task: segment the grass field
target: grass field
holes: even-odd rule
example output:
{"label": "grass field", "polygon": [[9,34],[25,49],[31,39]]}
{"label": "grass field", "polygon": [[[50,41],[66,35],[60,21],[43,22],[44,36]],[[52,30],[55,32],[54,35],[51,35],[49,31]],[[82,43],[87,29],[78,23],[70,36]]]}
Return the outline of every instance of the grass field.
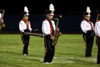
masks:
{"label": "grass field", "polygon": [[53,60],[53,64],[44,64],[43,62],[44,50],[44,46],[43,39],[38,37],[31,36],[30,40],[29,51],[29,56],[23,56],[22,53],[22,47],[23,47],[21,39],[19,34],[0,34],[0,67],[35,67],[33,66],[38,67],[100,67],[100,65],[96,64],[97,50],[97,48],[95,42],[94,43],[93,49],[92,56],[91,58],[85,58],[84,55],[84,42],[82,38],[82,35],[78,34],[70,34],[62,35],[59,39],[58,44],[56,46],[55,56]]}

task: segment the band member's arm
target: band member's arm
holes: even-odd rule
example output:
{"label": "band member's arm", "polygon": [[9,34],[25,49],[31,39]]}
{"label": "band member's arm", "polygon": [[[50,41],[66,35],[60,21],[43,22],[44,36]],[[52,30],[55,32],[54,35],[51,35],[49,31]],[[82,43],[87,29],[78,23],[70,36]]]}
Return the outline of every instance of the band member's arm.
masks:
{"label": "band member's arm", "polygon": [[84,33],[88,33],[87,32],[89,29],[88,25],[87,27],[87,22],[86,21],[82,21],[81,24],[81,28]]}
{"label": "band member's arm", "polygon": [[19,27],[20,32],[24,32],[26,28],[24,23],[25,22],[21,21],[20,20]]}
{"label": "band member's arm", "polygon": [[0,20],[1,24],[5,23],[4,22],[4,19],[2,17]]}
{"label": "band member's arm", "polygon": [[32,31],[31,24],[29,21],[29,27],[30,33]]}
{"label": "band member's arm", "polygon": [[95,28],[93,27],[95,27],[93,23],[92,22],[93,30],[95,30]]}
{"label": "band member's arm", "polygon": [[46,21],[44,21],[42,25],[42,31],[46,38],[51,39],[50,32],[50,30]]}
{"label": "band member's arm", "polygon": [[95,23],[95,35],[97,35],[97,23]]}
{"label": "band member's arm", "polygon": [[100,24],[96,23],[95,26],[95,34],[99,36],[100,36]]}

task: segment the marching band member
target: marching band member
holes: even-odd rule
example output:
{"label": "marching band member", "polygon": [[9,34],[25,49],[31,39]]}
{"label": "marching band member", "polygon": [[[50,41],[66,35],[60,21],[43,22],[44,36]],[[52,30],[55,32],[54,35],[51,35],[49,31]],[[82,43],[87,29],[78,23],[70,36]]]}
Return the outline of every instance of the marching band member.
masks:
{"label": "marching band member", "polygon": [[27,56],[28,54],[28,49],[30,36],[26,34],[23,33],[26,32],[31,32],[32,30],[31,25],[29,19],[29,11],[27,7],[25,5],[24,10],[24,14],[23,18],[20,22],[19,25],[19,29],[21,33],[21,36],[24,47],[23,48],[23,55]]}
{"label": "marching band member", "polygon": [[5,10],[0,10],[0,32],[1,30],[1,29],[5,27],[3,16],[4,16]]}
{"label": "marching band member", "polygon": [[46,19],[43,21],[42,26],[42,31],[44,35],[45,49],[44,63],[51,63],[55,52],[55,47],[52,42],[53,42],[54,36],[55,26],[55,22],[53,20],[54,13],[52,12],[54,12],[54,8],[53,4],[50,4],[50,6],[49,10],[46,11]]}
{"label": "marching band member", "polygon": [[95,29],[96,41],[97,39],[96,43],[97,42],[98,51],[97,60],[97,64],[100,64],[100,11],[98,11],[97,14],[97,19],[95,25]]}
{"label": "marching band member", "polygon": [[86,52],[85,50],[85,56],[87,57],[91,57],[92,50],[94,38],[94,26],[92,22],[90,20],[91,15],[90,14],[91,12],[89,7],[87,7],[87,9],[83,16],[84,18],[81,23],[81,28],[83,32],[83,38],[85,42],[85,48]]}

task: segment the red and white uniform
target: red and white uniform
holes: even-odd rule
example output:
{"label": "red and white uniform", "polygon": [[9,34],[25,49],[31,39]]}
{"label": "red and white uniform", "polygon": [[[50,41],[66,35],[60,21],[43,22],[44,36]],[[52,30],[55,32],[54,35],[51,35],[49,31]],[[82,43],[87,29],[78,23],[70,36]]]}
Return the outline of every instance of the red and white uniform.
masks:
{"label": "red and white uniform", "polygon": [[92,30],[94,30],[94,26],[92,22],[89,22],[85,20],[84,19],[81,23],[81,28],[84,33],[87,33],[87,31]]}
{"label": "red and white uniform", "polygon": [[95,24],[95,35],[99,37],[100,37],[100,21],[97,21]]}
{"label": "red and white uniform", "polygon": [[[53,34],[52,36],[53,29],[55,32],[55,23],[52,19],[51,23],[53,24],[50,24],[48,20],[44,20],[42,24],[42,31],[45,36],[48,35],[50,35],[52,38]],[[51,25],[52,25],[52,26],[51,27]],[[53,28],[52,29],[52,27],[53,27]]]}
{"label": "red and white uniform", "polygon": [[22,33],[23,31],[24,33],[25,29],[30,29],[28,30],[32,31],[31,25],[29,21],[27,22],[26,20],[26,22],[23,20],[21,20],[19,24],[19,29]]}

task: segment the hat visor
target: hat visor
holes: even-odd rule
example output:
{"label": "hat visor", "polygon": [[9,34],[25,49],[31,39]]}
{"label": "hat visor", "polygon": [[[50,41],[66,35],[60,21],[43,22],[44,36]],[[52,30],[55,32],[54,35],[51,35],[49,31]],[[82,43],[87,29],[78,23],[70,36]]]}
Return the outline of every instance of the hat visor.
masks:
{"label": "hat visor", "polygon": [[24,15],[29,16],[28,12],[27,14]]}
{"label": "hat visor", "polygon": [[53,16],[54,16],[54,13],[49,14]]}
{"label": "hat visor", "polygon": [[91,17],[91,15],[86,15],[87,17]]}

